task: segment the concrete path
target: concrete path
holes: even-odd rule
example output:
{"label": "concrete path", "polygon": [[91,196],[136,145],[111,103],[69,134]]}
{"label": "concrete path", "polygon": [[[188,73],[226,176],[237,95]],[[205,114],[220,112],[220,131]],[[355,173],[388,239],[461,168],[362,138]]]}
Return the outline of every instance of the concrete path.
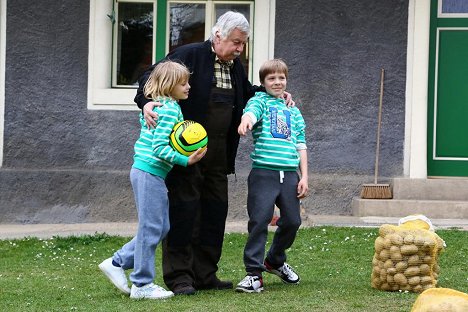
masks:
{"label": "concrete path", "polygon": [[[137,223],[120,223],[86,223],[64,224],[0,224],[0,239],[12,239],[28,237],[49,238],[54,236],[91,235],[98,233],[106,233],[110,235],[128,236],[132,236],[136,233]],[[366,227],[378,227],[382,224],[392,224],[397,225],[399,218],[369,217],[339,216],[337,215],[308,215],[303,222],[303,227],[320,226]],[[430,219],[436,229],[456,228],[462,230],[468,230],[468,219]],[[226,225],[226,232],[247,232],[247,221],[228,221]],[[269,229],[274,230],[275,226]]]}

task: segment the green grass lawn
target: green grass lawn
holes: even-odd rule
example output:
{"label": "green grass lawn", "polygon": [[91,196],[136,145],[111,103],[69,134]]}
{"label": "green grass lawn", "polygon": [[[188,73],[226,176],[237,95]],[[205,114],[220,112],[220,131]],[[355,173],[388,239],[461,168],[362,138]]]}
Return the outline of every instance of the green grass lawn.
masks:
{"label": "green grass lawn", "polygon": [[[385,292],[372,289],[370,285],[374,241],[378,233],[378,228],[350,228],[316,227],[300,230],[295,243],[288,253],[288,263],[295,267],[302,279],[300,285],[284,285],[277,276],[264,275],[265,291],[259,294],[237,293],[233,290],[217,291],[200,291],[194,296],[177,296],[164,301],[152,300],[134,301],[119,293],[100,271],[97,265],[109,256],[129,239],[102,234],[76,237],[44,239],[30,238],[18,240],[0,240],[0,311],[227,311],[359,311],[409,311],[418,294],[399,292]],[[446,242],[447,247],[440,260],[441,272],[438,286],[456,289],[468,293],[467,250],[468,232],[453,230],[442,230],[437,232]],[[222,260],[220,264],[219,277],[238,283],[244,276],[242,257],[246,234],[226,234]],[[157,283],[162,284],[159,246],[157,253]]]}

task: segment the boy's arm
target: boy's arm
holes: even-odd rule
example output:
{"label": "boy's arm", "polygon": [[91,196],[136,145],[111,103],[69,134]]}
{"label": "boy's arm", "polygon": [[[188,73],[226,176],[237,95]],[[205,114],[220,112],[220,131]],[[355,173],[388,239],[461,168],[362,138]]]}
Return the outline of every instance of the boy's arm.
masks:
{"label": "boy's arm", "polygon": [[304,119],[298,108],[294,108],[293,110],[295,111],[296,127],[296,144],[297,150],[304,149],[306,149],[306,138],[305,134],[306,126]]}
{"label": "boy's arm", "polygon": [[307,155],[307,151],[306,149],[302,149],[297,152],[299,152],[300,160],[299,168],[301,177],[297,187],[298,198],[303,198],[307,196],[309,188],[308,185],[308,166]]}
{"label": "boy's arm", "polygon": [[299,168],[301,176],[299,183],[297,188],[298,198],[303,198],[307,196],[309,188],[308,185],[308,167],[307,150],[305,132],[306,127],[305,122],[302,115],[299,110],[300,109],[295,108],[296,112],[297,112],[296,117],[297,126],[296,141],[296,148],[298,151],[300,158]]}
{"label": "boy's arm", "polygon": [[249,130],[251,131],[253,127],[253,121],[252,114],[250,113],[245,113],[242,117],[241,122],[238,128],[238,134],[244,136],[246,135],[248,129]]}
{"label": "boy's arm", "polygon": [[241,123],[238,128],[238,133],[241,135],[245,135],[248,130],[252,130],[253,127],[258,121],[261,117],[263,113],[264,107],[264,103],[257,98],[253,96],[248,102],[245,109],[241,119]]}

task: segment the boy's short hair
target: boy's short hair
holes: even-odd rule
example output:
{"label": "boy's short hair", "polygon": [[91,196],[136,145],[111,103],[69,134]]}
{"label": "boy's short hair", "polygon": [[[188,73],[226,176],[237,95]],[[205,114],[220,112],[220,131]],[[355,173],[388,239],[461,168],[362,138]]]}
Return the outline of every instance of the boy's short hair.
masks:
{"label": "boy's short hair", "polygon": [[285,74],[286,78],[288,78],[288,68],[285,62],[281,59],[273,59],[265,62],[264,62],[260,68],[259,73],[260,82],[263,83],[265,78],[267,75],[272,73],[276,73],[276,72]]}
{"label": "boy's short hair", "polygon": [[188,68],[184,65],[180,63],[172,61],[165,61],[160,63],[154,68],[149,77],[144,87],[144,96],[153,100],[160,96],[171,97],[171,94],[175,86],[178,84],[189,80],[190,74]]}

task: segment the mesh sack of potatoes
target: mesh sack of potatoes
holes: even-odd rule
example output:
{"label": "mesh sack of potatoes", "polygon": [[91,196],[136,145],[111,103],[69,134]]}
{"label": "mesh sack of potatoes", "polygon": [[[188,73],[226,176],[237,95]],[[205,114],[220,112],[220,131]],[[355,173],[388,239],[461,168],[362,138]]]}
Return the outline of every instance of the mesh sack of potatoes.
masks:
{"label": "mesh sack of potatoes", "polygon": [[411,312],[464,312],[468,311],[468,294],[453,289],[445,288],[433,288],[424,291],[419,295],[412,308]]}
{"label": "mesh sack of potatoes", "polygon": [[409,291],[418,293],[430,288],[436,287],[440,268],[438,264],[438,258],[445,245],[444,241],[433,231],[432,223],[424,216],[410,216],[401,219],[398,226],[386,224],[382,225],[379,229],[379,235],[375,241],[375,252],[372,263],[371,286],[374,288],[387,291]]}

